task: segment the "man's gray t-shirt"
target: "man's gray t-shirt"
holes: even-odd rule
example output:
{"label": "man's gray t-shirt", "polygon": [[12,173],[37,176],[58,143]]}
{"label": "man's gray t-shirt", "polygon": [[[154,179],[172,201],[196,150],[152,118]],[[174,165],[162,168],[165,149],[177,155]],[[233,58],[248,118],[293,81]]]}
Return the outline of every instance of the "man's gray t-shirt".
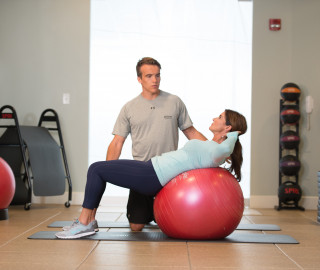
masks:
{"label": "man's gray t-shirt", "polygon": [[135,160],[146,161],[157,155],[178,149],[178,128],[181,130],[185,130],[193,125],[188,113],[185,105],[179,97],[160,90],[160,93],[155,100],[148,100],[143,98],[141,94],[132,100],[125,104],[121,110],[114,127],[112,134],[115,135],[119,135],[126,138],[131,132],[132,142],[132,155]]}

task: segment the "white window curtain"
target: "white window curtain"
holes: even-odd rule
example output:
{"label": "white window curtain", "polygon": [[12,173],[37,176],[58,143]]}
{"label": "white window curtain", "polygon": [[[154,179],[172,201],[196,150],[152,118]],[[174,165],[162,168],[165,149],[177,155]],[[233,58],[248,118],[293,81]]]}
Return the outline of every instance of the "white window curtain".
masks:
{"label": "white window curtain", "polygon": [[[135,66],[138,60],[147,55],[158,60],[162,66],[160,89],[178,95],[185,103],[196,128],[211,140],[211,135],[208,129],[214,117],[219,115],[226,108],[236,110],[245,115],[249,125],[251,117],[251,52],[252,22],[252,2],[232,0],[91,0],[91,43],[89,145],[89,163],[105,159],[107,148],[113,137],[111,133],[116,119],[121,108],[126,102],[140,94],[141,86],[137,81],[135,70]],[[247,134],[241,137],[244,152],[243,179],[241,183],[245,198],[249,198],[250,176],[250,126]],[[126,190],[109,185],[106,192],[107,195],[120,196],[127,194]],[[128,137],[120,158],[131,158],[131,141]],[[187,140],[181,132],[179,146],[183,145]]]}

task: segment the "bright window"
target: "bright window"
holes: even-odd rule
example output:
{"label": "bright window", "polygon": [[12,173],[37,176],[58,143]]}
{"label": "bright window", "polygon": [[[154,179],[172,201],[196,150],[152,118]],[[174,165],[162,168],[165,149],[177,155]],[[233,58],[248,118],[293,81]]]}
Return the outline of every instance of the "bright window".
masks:
{"label": "bright window", "polygon": [[[185,103],[196,128],[211,140],[211,135],[208,129],[214,117],[220,114],[226,108],[236,110],[245,115],[249,125],[251,118],[251,73],[252,1],[222,0],[91,0],[91,46],[90,81],[89,163],[99,160],[105,160],[107,148],[113,137],[111,133],[115,122],[120,110],[125,103],[140,94],[141,86],[137,81],[135,67],[138,60],[147,55],[158,60],[162,66],[160,89],[178,95]],[[242,189],[246,198],[250,197],[250,125],[247,134],[241,137],[244,153]],[[127,190],[109,185],[105,194],[115,196],[122,196],[128,194]],[[131,141],[128,137],[120,158],[131,158]],[[184,135],[180,133],[180,147],[187,141]]]}

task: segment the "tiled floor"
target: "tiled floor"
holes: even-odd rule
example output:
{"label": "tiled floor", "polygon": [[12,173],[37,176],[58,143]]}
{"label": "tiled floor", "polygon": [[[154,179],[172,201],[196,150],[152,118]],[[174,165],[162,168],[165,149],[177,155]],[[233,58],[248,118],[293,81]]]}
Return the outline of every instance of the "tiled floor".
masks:
{"label": "tiled floor", "polygon": [[[182,270],[192,269],[196,270],[223,269],[320,269],[320,224],[316,223],[317,211],[303,211],[284,210],[278,211],[271,209],[246,209],[241,223],[274,224],[279,225],[283,231],[273,232],[254,232],[259,233],[288,234],[300,242],[299,244],[247,244],[223,243],[147,242],[121,242],[77,240],[28,240],[27,237],[39,231],[58,230],[46,227],[53,222],[60,220],[71,220],[79,215],[81,209],[78,205],[66,208],[62,205],[39,205],[33,204],[30,211],[25,211],[22,206],[14,206],[9,209],[9,219],[0,221],[0,269],[57,269],[61,270],[66,269],[113,269],[118,270],[126,269],[165,270],[169,269]],[[126,219],[122,208],[110,208],[102,207],[97,216],[98,220],[125,222]],[[128,231],[128,229],[111,229],[115,230]]]}

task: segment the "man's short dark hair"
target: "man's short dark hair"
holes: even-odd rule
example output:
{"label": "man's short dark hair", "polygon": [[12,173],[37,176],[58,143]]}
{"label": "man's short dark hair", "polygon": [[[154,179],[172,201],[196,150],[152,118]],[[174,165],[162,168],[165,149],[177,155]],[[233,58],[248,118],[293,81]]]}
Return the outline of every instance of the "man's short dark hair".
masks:
{"label": "man's short dark hair", "polygon": [[136,67],[137,76],[141,78],[142,73],[141,72],[141,66],[146,64],[149,65],[155,65],[159,67],[160,70],[161,68],[161,67],[160,63],[156,60],[150,57],[145,57],[141,59],[140,59],[137,64]]}

